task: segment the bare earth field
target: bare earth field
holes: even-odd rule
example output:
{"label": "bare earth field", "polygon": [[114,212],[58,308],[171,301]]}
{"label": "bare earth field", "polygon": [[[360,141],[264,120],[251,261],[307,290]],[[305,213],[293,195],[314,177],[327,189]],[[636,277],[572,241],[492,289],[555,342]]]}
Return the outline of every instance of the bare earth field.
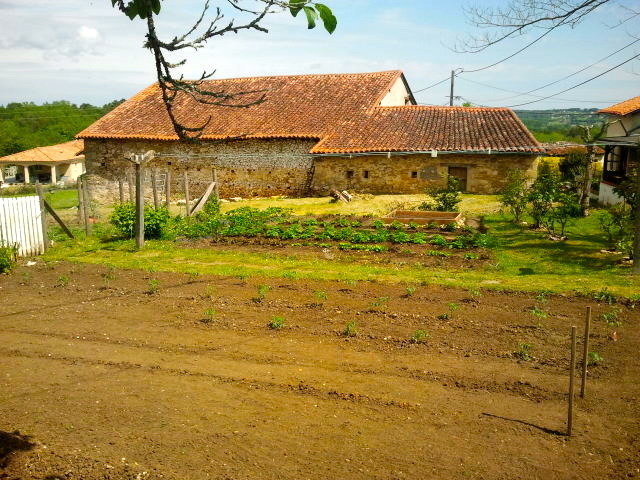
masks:
{"label": "bare earth field", "polygon": [[[63,263],[19,268],[11,275],[0,276],[0,478],[9,479],[468,479],[609,479],[640,478],[640,311],[585,298],[482,292],[419,286],[409,294],[403,285],[184,275],[108,269],[104,267]],[[575,436],[568,440],[565,432],[569,329],[575,323],[581,332],[586,305],[594,309],[592,347],[605,361],[590,368],[587,398],[576,402]],[[514,354],[522,343],[530,344],[530,361],[519,360]],[[283,329],[268,329],[267,324],[275,315],[286,318]],[[348,322],[356,321],[357,337],[346,337],[341,334]],[[419,328],[430,335],[424,344],[409,341]],[[614,319],[610,326],[600,317],[603,313]]]}

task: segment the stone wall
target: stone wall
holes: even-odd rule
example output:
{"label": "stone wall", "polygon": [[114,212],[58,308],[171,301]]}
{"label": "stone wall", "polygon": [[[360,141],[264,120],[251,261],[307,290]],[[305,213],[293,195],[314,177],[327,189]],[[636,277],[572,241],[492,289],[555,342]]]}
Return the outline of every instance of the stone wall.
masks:
{"label": "stone wall", "polygon": [[531,179],[536,176],[537,160],[536,155],[496,154],[488,155],[440,154],[435,159],[426,153],[413,155],[375,155],[347,157],[326,157],[316,158],[314,162],[314,175],[311,189],[314,193],[324,195],[332,189],[347,190],[354,192],[378,194],[421,193],[430,185],[444,185],[450,167],[467,167],[467,193],[494,194],[500,191],[505,185],[507,171],[511,169],[522,169]]}
{"label": "stone wall", "polygon": [[[159,187],[163,189],[166,170],[171,169],[172,196],[183,198],[184,192],[182,176],[184,171],[188,171],[191,199],[201,195],[213,178],[212,170],[215,166],[221,197],[242,197],[284,195],[301,196],[307,193],[313,160],[308,153],[317,140],[243,140],[227,142],[207,141],[192,144],[172,141],[107,140],[85,139],[85,151],[86,167],[92,195],[98,202],[111,203],[118,199],[118,179],[125,180],[125,197],[130,197],[126,180],[133,171],[133,164],[124,158],[129,152],[140,153],[153,150],[159,155],[147,165],[146,183],[150,184],[150,175],[154,168],[158,171]],[[201,158],[186,158],[178,155],[195,155]],[[167,154],[179,156],[162,157]],[[148,188],[147,197],[151,194]]]}

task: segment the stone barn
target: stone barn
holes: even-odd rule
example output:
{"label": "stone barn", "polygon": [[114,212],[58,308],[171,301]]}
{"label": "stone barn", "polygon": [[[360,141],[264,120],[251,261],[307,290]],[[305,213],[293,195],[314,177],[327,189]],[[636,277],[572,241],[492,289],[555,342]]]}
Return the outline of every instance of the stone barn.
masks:
{"label": "stone barn", "polygon": [[[216,106],[199,103],[186,95],[177,97],[174,110],[179,121],[188,126],[206,125],[198,142],[185,142],[178,139],[167,116],[157,84],[152,85],[132,97],[79,134],[85,145],[86,169],[97,193],[116,188],[116,180],[125,178],[131,167],[124,155],[154,150],[157,154],[151,166],[161,172],[171,169],[176,183],[184,169],[203,186],[209,182],[215,168],[221,197],[326,195],[331,189],[348,189],[355,192],[379,194],[417,193],[434,184],[444,184],[448,175],[458,178],[465,191],[473,193],[496,193],[503,187],[508,169],[521,169],[531,176],[535,175],[538,154],[544,151],[514,112],[504,108],[418,106],[403,73],[398,70],[370,73],[256,77],[205,81],[205,89],[233,94],[232,106]],[[247,107],[263,96],[263,101]]]}

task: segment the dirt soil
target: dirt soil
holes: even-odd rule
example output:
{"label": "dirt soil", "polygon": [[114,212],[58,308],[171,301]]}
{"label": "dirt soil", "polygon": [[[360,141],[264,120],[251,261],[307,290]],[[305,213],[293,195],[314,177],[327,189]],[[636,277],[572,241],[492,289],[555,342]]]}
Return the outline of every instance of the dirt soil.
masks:
{"label": "dirt soil", "polygon": [[[225,479],[609,479],[640,478],[640,346],[639,311],[582,298],[482,292],[418,286],[414,291],[400,285],[198,276],[118,270],[61,263],[18,268],[12,275],[0,275],[0,479]],[[582,325],[585,307],[593,306],[594,319],[590,349],[605,358],[602,364],[590,368],[587,398],[576,400],[574,437],[565,437],[570,324]],[[285,317],[285,326],[278,330],[266,327],[275,315]],[[356,322],[357,337],[345,337],[342,333],[347,322]],[[409,340],[417,329],[430,334],[423,344]],[[611,326],[599,317],[609,314]]]}

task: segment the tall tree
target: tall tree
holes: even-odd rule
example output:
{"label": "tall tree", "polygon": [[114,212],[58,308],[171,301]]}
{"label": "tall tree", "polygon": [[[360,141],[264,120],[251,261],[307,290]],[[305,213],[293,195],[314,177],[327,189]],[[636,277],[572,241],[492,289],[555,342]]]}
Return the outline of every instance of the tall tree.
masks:
{"label": "tall tree", "polygon": [[[211,19],[205,21],[211,5],[209,0],[205,0],[201,14],[184,34],[167,41],[161,40],[158,34],[155,19],[162,11],[162,0],[110,0],[112,4],[132,20],[139,19],[146,22],[147,32],[144,46],[150,50],[154,56],[157,80],[160,87],[165,108],[175,131],[181,140],[196,140],[210,121],[211,117],[201,125],[185,125],[177,119],[174,110],[174,102],[179,95],[186,96],[202,104],[224,106],[232,108],[245,108],[263,102],[266,96],[265,92],[249,91],[231,93],[207,88],[205,81],[213,76],[215,70],[203,72],[199,79],[190,81],[174,74],[176,68],[184,66],[187,61],[185,57],[175,63],[167,59],[166,54],[201,48],[211,39],[232,33],[248,30],[252,30],[269,33],[262,23],[267,15],[288,11],[295,17],[304,12],[309,30],[315,28],[317,20],[321,20],[325,29],[332,34],[337,25],[337,20],[329,7],[313,0],[251,0],[242,2],[238,0],[217,0],[214,14]],[[219,5],[223,5],[243,18],[239,22],[236,18],[227,19],[222,9]]]}

